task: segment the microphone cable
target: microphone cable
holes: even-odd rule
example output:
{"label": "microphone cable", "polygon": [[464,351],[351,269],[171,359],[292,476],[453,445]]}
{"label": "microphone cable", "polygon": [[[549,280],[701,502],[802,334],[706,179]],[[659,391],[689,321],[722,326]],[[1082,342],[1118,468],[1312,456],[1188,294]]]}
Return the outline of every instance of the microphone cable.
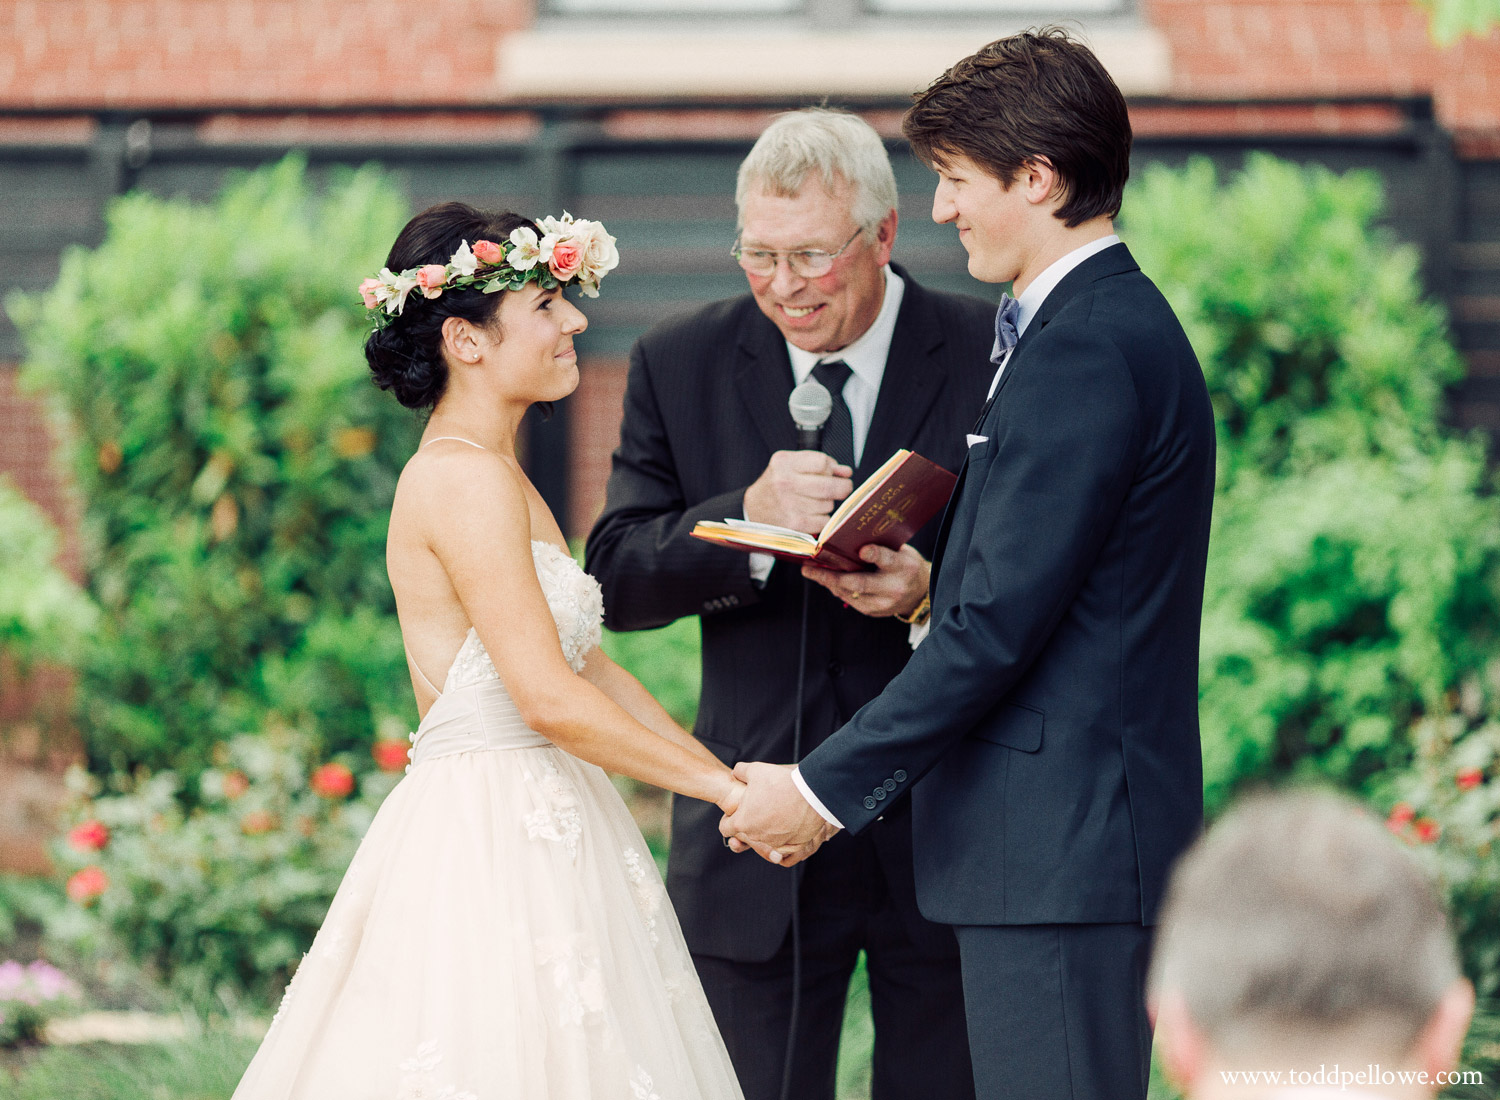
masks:
{"label": "microphone cable", "polygon": [[[802,977],[802,954],[800,916],[800,885],[804,863],[792,868],[791,901],[792,976],[793,986],[783,1070],[780,1100],[791,1100],[791,1087],[800,1009]],[[804,699],[809,625],[809,592],[812,583],[799,575],[801,591],[801,606],[793,736],[793,765],[800,763],[805,703]]]}

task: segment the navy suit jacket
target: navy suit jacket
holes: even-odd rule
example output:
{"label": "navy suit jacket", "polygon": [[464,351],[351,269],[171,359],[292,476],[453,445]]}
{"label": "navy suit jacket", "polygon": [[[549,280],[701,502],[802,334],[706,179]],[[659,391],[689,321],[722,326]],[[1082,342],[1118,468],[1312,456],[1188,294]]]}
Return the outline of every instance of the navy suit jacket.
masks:
{"label": "navy suit jacket", "polygon": [[1202,814],[1197,668],[1203,588],[1215,470],[1213,418],[1201,368],[1169,305],[1120,244],[1085,260],[1053,289],[1017,345],[978,427],[940,530],[932,581],[932,632],[893,683],[801,763],[808,785],[847,828],[859,831],[910,790],[918,903],[929,920],[965,925],[1154,921],[1169,866],[1200,830]]}

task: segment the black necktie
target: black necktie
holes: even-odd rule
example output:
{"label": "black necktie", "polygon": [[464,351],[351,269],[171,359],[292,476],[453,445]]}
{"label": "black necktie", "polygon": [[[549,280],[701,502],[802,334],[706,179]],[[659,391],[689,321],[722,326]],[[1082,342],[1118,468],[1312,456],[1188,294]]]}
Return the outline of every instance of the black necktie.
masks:
{"label": "black necktie", "polygon": [[851,468],[855,467],[852,416],[843,395],[843,387],[853,371],[842,359],[828,362],[819,362],[812,368],[812,376],[829,391],[832,398],[832,410],[822,430],[821,441],[823,451],[838,462]]}

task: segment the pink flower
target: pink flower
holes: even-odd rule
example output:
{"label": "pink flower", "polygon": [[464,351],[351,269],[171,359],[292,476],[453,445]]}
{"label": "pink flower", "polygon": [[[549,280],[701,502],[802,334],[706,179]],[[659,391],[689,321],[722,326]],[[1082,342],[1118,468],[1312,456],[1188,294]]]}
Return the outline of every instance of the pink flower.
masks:
{"label": "pink flower", "polygon": [[582,243],[573,239],[558,241],[553,247],[549,267],[553,275],[560,281],[565,281],[577,275],[583,264],[585,249]]}
{"label": "pink flower", "polygon": [[91,819],[74,827],[68,834],[68,843],[74,850],[82,852],[100,850],[106,846],[110,837],[110,832],[107,826],[96,820]]}
{"label": "pink flower", "polygon": [[1415,810],[1409,803],[1401,802],[1395,805],[1388,816],[1387,825],[1391,831],[1398,832],[1415,818]]}
{"label": "pink flower", "polygon": [[417,285],[421,287],[425,297],[431,299],[440,296],[442,287],[446,279],[446,266],[435,264],[429,264],[420,268],[416,277]]}
{"label": "pink flower", "polygon": [[1441,831],[1441,826],[1435,821],[1429,818],[1419,818],[1413,824],[1416,839],[1421,843],[1431,843],[1437,839]]}
{"label": "pink flower", "polygon": [[237,770],[226,772],[223,778],[223,789],[225,797],[230,800],[236,800],[248,791],[250,784],[248,777],[242,772]]}
{"label": "pink flower", "polygon": [[349,796],[354,790],[355,779],[351,770],[342,763],[332,762],[323,765],[314,771],[310,780],[311,789],[320,796],[332,800],[342,799]]}
{"label": "pink flower", "polygon": [[69,898],[79,904],[88,905],[105,892],[109,884],[108,875],[98,866],[91,865],[81,869],[68,879],[65,889]]}
{"label": "pink flower", "polygon": [[374,292],[382,286],[380,280],[373,278],[368,278],[359,285],[359,291],[367,309],[375,309],[380,304]]}
{"label": "pink flower", "polygon": [[503,259],[503,249],[499,244],[485,240],[478,240],[472,247],[473,253],[478,260],[485,264],[497,264]]}
{"label": "pink flower", "polygon": [[276,818],[268,811],[261,809],[255,809],[245,814],[241,821],[241,831],[248,836],[262,835],[273,830],[277,824]]}
{"label": "pink flower", "polygon": [[1454,781],[1460,790],[1470,790],[1479,786],[1483,783],[1484,777],[1482,769],[1475,767],[1470,767],[1459,770]]}
{"label": "pink flower", "polygon": [[371,754],[380,770],[387,772],[401,772],[408,763],[408,746],[406,742],[398,740],[379,740],[372,745]]}

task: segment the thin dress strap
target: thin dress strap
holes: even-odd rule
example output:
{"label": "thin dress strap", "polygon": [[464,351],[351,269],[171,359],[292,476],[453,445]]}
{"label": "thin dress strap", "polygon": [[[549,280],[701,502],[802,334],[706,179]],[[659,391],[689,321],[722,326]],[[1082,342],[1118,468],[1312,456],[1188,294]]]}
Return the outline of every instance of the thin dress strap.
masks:
{"label": "thin dress strap", "polygon": [[444,692],[439,688],[427,677],[403,642],[403,649],[410,665],[425,684],[435,693],[440,697]]}
{"label": "thin dress strap", "polygon": [[489,449],[473,441],[462,437],[448,436],[441,436],[428,440],[423,443],[419,449],[424,448],[432,443],[444,440],[449,440],[462,442],[483,450]]}

